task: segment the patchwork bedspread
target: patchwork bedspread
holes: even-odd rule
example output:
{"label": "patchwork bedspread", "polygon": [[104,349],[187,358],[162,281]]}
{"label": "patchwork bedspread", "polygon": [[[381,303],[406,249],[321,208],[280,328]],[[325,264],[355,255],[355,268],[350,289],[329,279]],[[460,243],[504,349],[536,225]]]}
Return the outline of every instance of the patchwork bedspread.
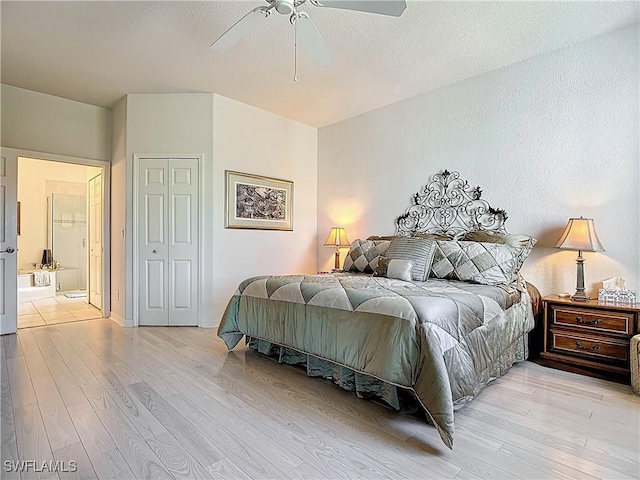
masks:
{"label": "patchwork bedspread", "polygon": [[514,360],[505,365],[505,354],[535,326],[530,300],[527,292],[508,292],[501,287],[469,284],[455,281],[431,279],[425,282],[408,282],[359,274],[334,274],[255,277],[242,282],[228,305],[217,333],[231,350],[245,335],[265,340],[334,362],[400,387],[411,388],[435,424],[445,445],[453,447],[454,409],[474,397],[489,381],[503,373]]}

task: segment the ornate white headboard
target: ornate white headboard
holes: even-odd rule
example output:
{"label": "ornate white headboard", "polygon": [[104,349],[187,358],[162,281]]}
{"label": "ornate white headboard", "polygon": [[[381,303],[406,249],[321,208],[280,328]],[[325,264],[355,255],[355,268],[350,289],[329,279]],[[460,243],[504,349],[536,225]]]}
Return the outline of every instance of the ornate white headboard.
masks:
{"label": "ornate white headboard", "polygon": [[464,232],[487,230],[506,232],[504,224],[508,217],[504,210],[491,207],[486,200],[481,199],[482,190],[478,187],[471,187],[466,180],[461,179],[459,172],[451,172],[445,170],[441,173],[435,174],[429,183],[413,196],[413,205],[409,207],[405,213],[396,219],[396,235],[409,235],[418,233],[447,234],[453,235]]}

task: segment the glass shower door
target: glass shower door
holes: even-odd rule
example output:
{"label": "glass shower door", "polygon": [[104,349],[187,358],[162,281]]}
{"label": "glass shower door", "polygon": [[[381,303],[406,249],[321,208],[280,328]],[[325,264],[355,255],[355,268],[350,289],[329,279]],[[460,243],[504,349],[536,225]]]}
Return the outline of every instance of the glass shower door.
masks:
{"label": "glass shower door", "polygon": [[56,289],[59,291],[86,290],[87,259],[86,240],[86,213],[87,205],[85,196],[58,194],[52,194],[49,198],[49,246],[52,251],[53,260],[59,264]]}

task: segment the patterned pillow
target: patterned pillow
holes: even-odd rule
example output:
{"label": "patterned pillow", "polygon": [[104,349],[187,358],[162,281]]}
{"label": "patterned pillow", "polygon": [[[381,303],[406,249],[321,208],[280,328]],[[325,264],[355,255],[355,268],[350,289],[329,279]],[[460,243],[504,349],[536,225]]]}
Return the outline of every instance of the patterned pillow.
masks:
{"label": "patterned pillow", "polygon": [[511,284],[516,266],[516,261],[510,248],[505,245],[494,243],[487,243],[464,241],[438,241],[438,258],[434,258],[431,270],[435,277],[439,278],[459,280],[488,285]]}
{"label": "patterned pillow", "polygon": [[378,264],[374,273],[374,276],[378,276],[407,281],[412,281],[412,270],[415,263],[411,260],[391,259],[383,256],[379,257]]}
{"label": "patterned pillow", "polygon": [[480,242],[503,244],[509,248],[516,260],[516,264],[515,273],[517,273],[526,259],[529,255],[538,239],[525,235],[519,234],[513,234],[490,231],[476,231],[467,233],[460,240]]}
{"label": "patterned pillow", "polygon": [[435,254],[436,241],[417,237],[398,237],[391,241],[385,256],[388,258],[393,259],[410,260],[414,262],[412,273],[412,279],[416,281],[425,281],[428,275]]}
{"label": "patterned pillow", "polygon": [[344,261],[343,270],[346,271],[366,273],[373,273],[377,265],[379,256],[385,253],[391,243],[390,241],[366,240],[357,239],[350,245],[350,249]]}

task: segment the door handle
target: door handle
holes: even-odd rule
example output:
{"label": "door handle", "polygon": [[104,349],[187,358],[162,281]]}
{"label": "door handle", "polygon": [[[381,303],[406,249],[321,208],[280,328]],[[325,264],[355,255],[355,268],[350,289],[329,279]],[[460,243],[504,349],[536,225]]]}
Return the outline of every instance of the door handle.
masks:
{"label": "door handle", "polygon": [[15,252],[15,249],[12,247],[7,247],[6,250],[0,251],[0,253],[6,253],[10,254]]}

